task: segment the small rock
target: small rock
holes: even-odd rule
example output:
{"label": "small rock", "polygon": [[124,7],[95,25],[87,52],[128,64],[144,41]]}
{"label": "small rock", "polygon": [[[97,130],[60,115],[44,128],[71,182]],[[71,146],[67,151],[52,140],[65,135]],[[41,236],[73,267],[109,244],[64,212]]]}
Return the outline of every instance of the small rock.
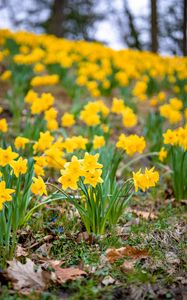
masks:
{"label": "small rock", "polygon": [[115,279],[110,276],[106,276],[102,281],[102,283],[104,286],[108,286],[109,285],[114,284],[115,280]]}

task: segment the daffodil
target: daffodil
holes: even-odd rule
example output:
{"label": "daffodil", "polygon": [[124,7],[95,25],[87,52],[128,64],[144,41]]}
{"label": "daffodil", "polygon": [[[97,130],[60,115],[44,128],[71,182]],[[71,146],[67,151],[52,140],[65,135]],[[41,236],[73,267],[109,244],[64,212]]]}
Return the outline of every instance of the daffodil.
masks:
{"label": "daffodil", "polygon": [[12,199],[12,198],[11,194],[15,192],[15,190],[13,189],[6,188],[6,184],[5,181],[1,181],[0,184],[0,209],[1,211],[3,207],[3,203],[7,201],[11,201]]}
{"label": "daffodil", "polygon": [[95,135],[93,141],[93,147],[94,149],[98,149],[104,146],[105,144],[105,140],[103,136],[99,136]]}
{"label": "daffodil", "polygon": [[11,146],[10,146],[6,149],[4,149],[0,148],[0,166],[4,167],[5,166],[8,164],[9,164],[15,159],[19,156],[18,155],[16,152],[13,152]]}
{"label": "daffodil", "polygon": [[61,183],[63,189],[65,190],[69,188],[73,190],[76,190],[78,188],[77,183],[78,179],[76,175],[75,177],[71,172],[65,172],[67,173],[62,173],[62,176],[58,179],[59,183]]}
{"label": "daffodil", "polygon": [[102,170],[100,169],[96,169],[93,171],[88,171],[84,173],[84,184],[89,184],[94,187],[97,187],[95,186],[99,183],[103,183],[103,179],[101,178]]}
{"label": "daffodil", "polygon": [[65,113],[61,119],[61,122],[62,126],[66,127],[70,127],[74,125],[75,123],[74,115],[69,113]]}
{"label": "daffodil", "polygon": [[49,148],[50,148],[51,144],[54,139],[53,135],[52,137],[49,131],[45,131],[47,132],[40,132],[40,137],[39,139],[35,144],[33,148],[34,148],[35,152],[42,151],[42,152]]}
{"label": "daffodil", "polygon": [[164,144],[167,144],[174,145],[178,143],[178,138],[176,132],[177,131],[173,131],[169,129],[166,131],[167,132],[163,134],[164,140]]}
{"label": "daffodil", "polygon": [[136,153],[142,153],[144,150],[146,146],[146,143],[144,137],[141,137],[137,135],[131,135],[127,136],[123,134],[122,133],[119,137],[119,139],[116,145],[117,148],[121,148],[126,151],[126,153],[130,156],[131,156]]}
{"label": "daffodil", "polygon": [[18,149],[20,148],[25,149],[26,144],[30,143],[29,142],[29,139],[24,137],[19,136],[17,137],[16,138],[14,144],[15,148]]}
{"label": "daffodil", "polygon": [[159,159],[162,163],[164,160],[167,156],[167,152],[165,148],[163,146],[159,152]]}
{"label": "daffodil", "polygon": [[33,194],[34,193],[36,195],[42,196],[43,194],[47,195],[46,185],[45,184],[41,176],[37,177],[39,178],[33,177],[33,182],[31,186],[31,190]]}
{"label": "daffodil", "polygon": [[22,175],[26,173],[27,171],[27,159],[23,159],[21,156],[16,162],[15,160],[10,163],[10,165],[13,169],[14,173],[16,177],[19,177],[20,173]]}
{"label": "daffodil", "polygon": [[66,172],[69,173],[71,173],[73,177],[77,177],[78,179],[78,177],[83,175],[83,169],[82,162],[75,156],[73,156],[71,160],[71,162],[69,162],[65,163]]}
{"label": "daffodil", "polygon": [[113,98],[112,106],[111,111],[114,113],[119,114],[123,113],[121,112],[124,111],[125,107],[125,104],[123,99]]}
{"label": "daffodil", "polygon": [[6,133],[8,129],[8,125],[7,122],[5,118],[1,119],[0,120],[0,132],[5,133]]}
{"label": "daffodil", "polygon": [[133,172],[133,178],[135,189],[136,193],[137,192],[139,188],[144,191],[149,188],[155,186],[159,179],[159,174],[156,170],[155,172],[153,167],[149,170],[146,168],[144,173],[141,172],[141,168],[137,173]]}
{"label": "daffodil", "polygon": [[95,171],[95,169],[99,169],[103,167],[103,165],[98,163],[99,155],[98,153],[94,155],[92,155],[86,152],[84,157],[83,164],[84,171]]}

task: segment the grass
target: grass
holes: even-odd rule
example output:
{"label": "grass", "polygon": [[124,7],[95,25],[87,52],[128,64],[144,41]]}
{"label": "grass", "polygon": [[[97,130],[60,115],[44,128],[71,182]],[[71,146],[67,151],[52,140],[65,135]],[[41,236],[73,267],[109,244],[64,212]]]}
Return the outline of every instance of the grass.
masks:
{"label": "grass", "polygon": [[[14,300],[19,299],[47,299],[51,300],[62,299],[117,299],[117,297],[131,299],[137,289],[144,290],[144,295],[140,294],[137,299],[152,299],[157,296],[151,295],[148,285],[154,291],[154,295],[159,295],[164,288],[164,299],[175,299],[176,293],[180,293],[179,285],[182,289],[186,268],[186,264],[184,260],[186,249],[184,236],[185,228],[185,207],[179,203],[172,203],[166,204],[162,201],[157,212],[158,217],[153,220],[146,220],[138,217],[133,214],[128,212],[121,218],[120,225],[110,235],[106,235],[99,239],[96,237],[92,243],[77,240],[81,226],[77,216],[73,216],[69,219],[55,211],[51,211],[50,214],[42,212],[43,216],[43,230],[37,231],[38,227],[33,218],[32,225],[34,238],[33,243],[40,243],[35,248],[31,249],[29,255],[32,255],[33,252],[37,253],[37,247],[41,246],[46,235],[52,233],[54,238],[50,252],[45,255],[56,260],[63,260],[63,267],[76,266],[83,266],[88,269],[88,277],[51,288],[40,295],[36,294],[25,296],[21,296],[12,291],[10,287],[2,286],[0,299]],[[123,272],[120,267],[124,260],[124,258],[110,265],[102,265],[101,258],[108,248],[118,248],[129,245],[148,250],[150,256],[137,262],[133,271],[127,272]],[[115,283],[111,285],[106,286],[102,283],[104,278],[111,276]],[[166,257],[171,254],[177,257],[180,263],[169,261]],[[128,230],[123,234],[118,235],[119,228]],[[153,202],[153,209],[156,210],[157,202]],[[29,235],[27,236],[23,245],[28,243]],[[137,209],[141,206],[134,200]],[[128,228],[128,222],[132,222]],[[157,285],[157,291],[154,290]]]}

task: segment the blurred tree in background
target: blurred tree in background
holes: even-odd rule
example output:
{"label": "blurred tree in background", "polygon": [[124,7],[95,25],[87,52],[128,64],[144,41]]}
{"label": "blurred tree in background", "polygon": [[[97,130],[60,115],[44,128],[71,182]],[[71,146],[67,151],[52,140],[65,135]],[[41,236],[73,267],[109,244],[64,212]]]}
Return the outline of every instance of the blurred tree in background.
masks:
{"label": "blurred tree in background", "polygon": [[150,30],[151,36],[151,50],[156,53],[158,50],[158,17],[157,4],[157,0],[152,0],[150,1],[151,11],[151,18],[150,16],[151,22]]}
{"label": "blurred tree in background", "polygon": [[77,39],[94,40],[96,23],[104,18],[104,14],[101,12],[98,13],[95,9],[97,0],[25,0],[21,2],[20,0],[1,0],[1,7],[6,7],[10,16],[10,20],[14,28],[24,27],[25,29],[30,30],[42,31],[43,28],[45,32],[55,35],[59,37],[63,37],[73,39]]}
{"label": "blurred tree in background", "polygon": [[120,15],[114,8],[112,11],[113,15],[116,16],[117,23],[119,32],[120,32],[121,38],[124,43],[125,44],[130,48],[141,50],[143,49],[143,44],[140,37],[140,30],[137,26],[135,21],[135,17],[132,12],[128,4],[128,1],[123,1],[122,5],[122,9]]}
{"label": "blurred tree in background", "polygon": [[78,39],[93,40],[95,33],[95,26],[98,21],[104,19],[104,14],[95,12],[96,0],[55,0],[51,2],[50,7],[51,12],[48,20],[43,24],[45,29],[49,33],[54,34],[60,37],[65,37],[73,39]]}
{"label": "blurred tree in background", "polygon": [[160,27],[159,36],[161,43],[162,48],[167,51],[169,50],[170,53],[177,55],[187,55],[187,42],[186,38],[187,34],[187,0],[171,0],[169,1],[165,1],[165,6],[163,10],[164,11],[160,11]]}

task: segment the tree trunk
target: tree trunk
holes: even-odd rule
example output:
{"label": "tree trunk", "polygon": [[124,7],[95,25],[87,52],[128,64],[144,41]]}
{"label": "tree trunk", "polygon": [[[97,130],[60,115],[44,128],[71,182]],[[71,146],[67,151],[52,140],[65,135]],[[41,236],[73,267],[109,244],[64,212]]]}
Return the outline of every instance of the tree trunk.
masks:
{"label": "tree trunk", "polygon": [[157,0],[151,0],[151,51],[157,53],[158,49],[158,28],[157,11]]}
{"label": "tree trunk", "polygon": [[183,7],[184,5],[183,10],[183,55],[186,56],[187,56],[187,0],[183,0],[183,4],[184,2]]}
{"label": "tree trunk", "polygon": [[139,37],[139,33],[136,27],[135,20],[133,15],[126,2],[125,5],[125,13],[127,16],[128,21],[129,25],[130,32],[129,32],[131,36],[130,37],[131,42],[128,44],[128,38],[126,41],[129,46],[136,49],[141,50],[142,50],[142,46]]}
{"label": "tree trunk", "polygon": [[63,30],[64,12],[64,8],[66,0],[54,0],[51,10],[51,15],[47,23],[47,31],[49,34],[53,34],[59,37],[62,37],[63,35]]}

